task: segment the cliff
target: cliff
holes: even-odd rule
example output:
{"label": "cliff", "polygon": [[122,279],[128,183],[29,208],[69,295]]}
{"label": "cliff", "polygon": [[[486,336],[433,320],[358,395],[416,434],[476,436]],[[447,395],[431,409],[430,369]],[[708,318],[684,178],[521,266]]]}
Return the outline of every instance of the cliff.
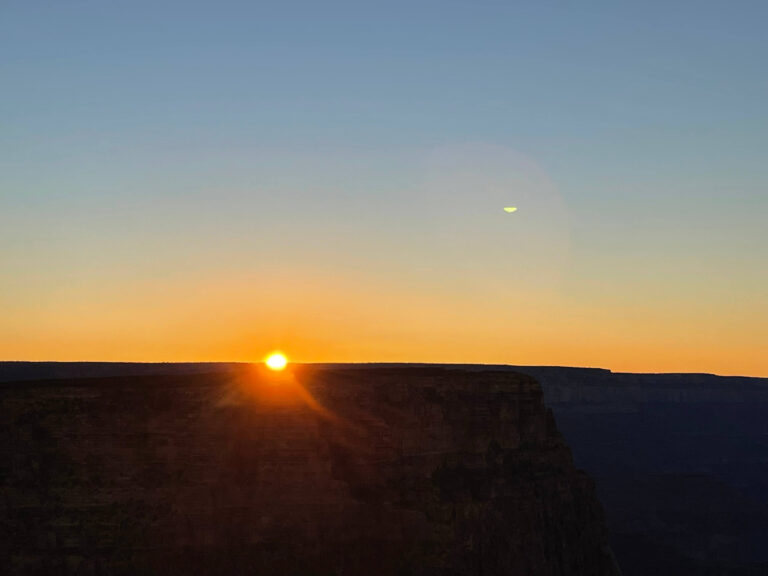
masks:
{"label": "cliff", "polygon": [[605,509],[613,549],[625,576],[737,576],[768,575],[768,379],[762,378],[726,377],[703,374],[628,374],[594,370],[541,367],[519,368],[534,377],[542,384],[546,404],[553,410],[559,427],[573,451],[576,464],[595,480],[598,496]]}
{"label": "cliff", "polygon": [[325,574],[421,574],[617,575],[592,481],[573,467],[570,452],[542,400],[541,387],[530,377],[507,371],[467,371],[430,368],[325,369],[305,367],[288,374],[268,374],[256,368],[239,367],[229,372],[198,374],[12,382],[0,385],[0,483],[1,487],[0,562],[10,574],[186,574],[190,573]]}

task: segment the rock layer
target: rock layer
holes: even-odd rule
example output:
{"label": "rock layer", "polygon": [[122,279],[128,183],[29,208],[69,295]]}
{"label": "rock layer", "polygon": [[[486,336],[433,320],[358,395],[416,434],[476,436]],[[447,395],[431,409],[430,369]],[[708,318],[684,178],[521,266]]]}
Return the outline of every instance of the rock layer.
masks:
{"label": "rock layer", "polygon": [[2,492],[1,561],[11,574],[57,573],[82,574],[157,573],[356,574],[617,575],[592,481],[574,467],[569,450],[542,401],[542,390],[533,378],[508,371],[467,371],[430,368],[300,369],[276,375],[251,367],[228,373],[2,383],[0,465]]}

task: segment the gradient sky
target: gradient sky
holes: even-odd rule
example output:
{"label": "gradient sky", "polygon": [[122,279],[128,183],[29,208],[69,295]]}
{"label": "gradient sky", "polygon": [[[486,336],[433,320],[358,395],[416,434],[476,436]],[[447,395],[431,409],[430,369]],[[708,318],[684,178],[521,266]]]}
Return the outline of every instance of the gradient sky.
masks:
{"label": "gradient sky", "polygon": [[282,348],[295,360],[463,362],[596,366],[625,371],[687,371],[768,376],[768,2],[306,2],[1,2],[0,6],[0,360],[259,361],[269,349]]}

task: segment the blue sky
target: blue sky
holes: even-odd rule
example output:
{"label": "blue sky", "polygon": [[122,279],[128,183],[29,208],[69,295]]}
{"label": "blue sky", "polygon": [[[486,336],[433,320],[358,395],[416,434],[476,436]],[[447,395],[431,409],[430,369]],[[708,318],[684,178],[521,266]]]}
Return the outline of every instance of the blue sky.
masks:
{"label": "blue sky", "polygon": [[[86,298],[93,283],[131,270],[136,277],[174,270],[191,282],[226,266],[261,270],[271,262],[375,272],[370,253],[406,288],[420,262],[432,262],[433,278],[417,276],[420,288],[446,282],[457,271],[442,243],[458,225],[473,242],[456,250],[497,283],[536,284],[556,266],[559,286],[551,304],[574,312],[574,325],[609,294],[617,307],[649,309],[694,302],[690,315],[707,315],[723,339],[750,334],[753,342],[765,344],[768,237],[763,224],[768,213],[768,93],[766,21],[768,6],[762,2],[539,2],[279,3],[111,2],[4,2],[0,12],[0,240],[3,244],[0,296],[23,317],[35,300],[55,308],[71,306],[68,288]],[[507,238],[489,222],[497,202],[516,202],[488,191],[516,180],[521,172],[536,180],[538,220]],[[535,255],[526,276],[493,268],[501,248]],[[41,312],[34,330],[7,324],[5,338],[24,332],[33,344],[54,331]],[[732,368],[768,372],[753,349],[733,361]],[[594,361],[610,367],[616,353],[596,345]],[[605,322],[618,331],[630,321],[615,311]],[[488,210],[489,217],[462,219],[469,206]],[[687,316],[668,318],[683,339]],[[454,296],[458,307],[466,305],[472,291]],[[179,356],[159,341],[153,351]],[[496,172],[495,185],[480,173]],[[461,170],[472,172],[475,179],[462,180]],[[716,345],[714,334],[700,349]],[[666,327],[660,312],[656,330]],[[465,188],[444,184],[464,180]]]}

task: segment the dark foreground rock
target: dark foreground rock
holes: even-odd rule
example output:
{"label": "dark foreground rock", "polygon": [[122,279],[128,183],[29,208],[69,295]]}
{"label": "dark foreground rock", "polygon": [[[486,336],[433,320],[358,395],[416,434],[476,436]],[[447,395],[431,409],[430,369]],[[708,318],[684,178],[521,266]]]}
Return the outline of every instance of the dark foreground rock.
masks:
{"label": "dark foreground rock", "polygon": [[353,574],[617,575],[592,481],[574,468],[569,450],[542,401],[541,387],[531,378],[513,372],[399,368],[358,370],[298,369],[291,374],[276,375],[245,367],[226,373],[22,382],[0,384],[0,566],[8,574]]}

